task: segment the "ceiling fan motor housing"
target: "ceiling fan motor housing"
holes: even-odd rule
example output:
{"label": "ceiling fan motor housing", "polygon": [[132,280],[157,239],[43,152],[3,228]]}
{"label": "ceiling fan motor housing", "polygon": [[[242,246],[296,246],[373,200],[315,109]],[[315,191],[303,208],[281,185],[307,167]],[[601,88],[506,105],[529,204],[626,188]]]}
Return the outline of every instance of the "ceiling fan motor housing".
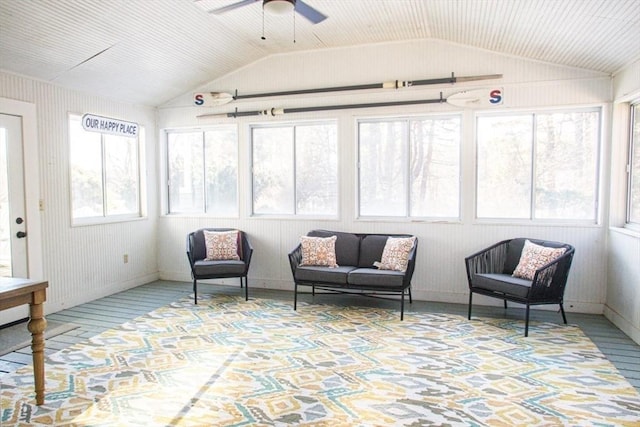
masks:
{"label": "ceiling fan motor housing", "polygon": [[296,0],[263,0],[263,9],[268,12],[272,14],[280,15],[284,15],[292,12],[295,8]]}

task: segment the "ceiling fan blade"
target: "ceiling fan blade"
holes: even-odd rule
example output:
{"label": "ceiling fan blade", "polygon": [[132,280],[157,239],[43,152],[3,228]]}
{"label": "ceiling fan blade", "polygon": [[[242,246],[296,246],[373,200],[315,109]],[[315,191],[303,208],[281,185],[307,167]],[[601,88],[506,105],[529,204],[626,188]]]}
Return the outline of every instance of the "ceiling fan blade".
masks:
{"label": "ceiling fan blade", "polygon": [[243,0],[238,2],[216,9],[210,10],[209,13],[216,14],[220,14],[245,6],[249,5],[260,0]]}
{"label": "ceiling fan blade", "polygon": [[296,0],[295,5],[295,11],[307,19],[314,24],[320,23],[327,18],[327,16],[303,2],[302,0]]}

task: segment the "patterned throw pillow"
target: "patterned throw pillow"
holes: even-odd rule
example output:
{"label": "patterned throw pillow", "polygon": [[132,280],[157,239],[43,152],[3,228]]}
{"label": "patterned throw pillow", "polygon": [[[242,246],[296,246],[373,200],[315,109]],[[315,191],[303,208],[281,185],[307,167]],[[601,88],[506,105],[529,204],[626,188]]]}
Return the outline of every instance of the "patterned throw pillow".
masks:
{"label": "patterned throw pillow", "polygon": [[336,260],[335,247],[337,236],[333,236],[325,238],[317,237],[301,236],[302,256],[301,266],[325,266],[333,268],[338,267]]}
{"label": "patterned throw pillow", "polygon": [[392,270],[404,272],[407,268],[409,255],[415,243],[416,237],[403,238],[389,237],[387,240],[382,254],[381,261],[373,264],[380,269]]}
{"label": "patterned throw pillow", "polygon": [[236,230],[220,232],[203,230],[205,240],[206,252],[206,256],[205,260],[239,260],[240,258],[238,254],[238,231]]}
{"label": "patterned throw pillow", "polygon": [[566,248],[554,248],[546,247],[532,243],[528,240],[525,240],[525,242],[518,265],[511,276],[518,277],[530,280],[533,280],[536,270],[548,263],[556,259],[566,252]]}

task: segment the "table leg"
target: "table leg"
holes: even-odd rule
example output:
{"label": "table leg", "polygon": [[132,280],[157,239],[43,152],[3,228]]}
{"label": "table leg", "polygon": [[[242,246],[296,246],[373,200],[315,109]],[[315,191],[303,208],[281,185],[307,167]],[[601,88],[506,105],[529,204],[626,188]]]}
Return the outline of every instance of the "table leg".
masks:
{"label": "table leg", "polygon": [[44,333],[47,323],[43,315],[43,303],[45,299],[45,291],[34,291],[33,299],[30,305],[30,320],[28,323],[28,329],[32,335],[32,351],[36,399],[36,404],[41,406],[44,402],[45,381],[44,360],[44,352],[45,344]]}

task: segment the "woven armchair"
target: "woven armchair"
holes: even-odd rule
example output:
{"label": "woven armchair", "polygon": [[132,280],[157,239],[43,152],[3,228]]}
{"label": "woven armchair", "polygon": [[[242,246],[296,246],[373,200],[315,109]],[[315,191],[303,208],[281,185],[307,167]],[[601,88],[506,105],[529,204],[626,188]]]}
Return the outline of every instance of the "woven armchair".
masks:
{"label": "woven armchair", "polygon": [[232,231],[235,229],[225,228],[204,228],[187,234],[186,245],[186,251],[191,270],[193,281],[194,301],[197,305],[197,281],[207,279],[233,278],[237,276],[240,280],[240,288],[245,287],[245,300],[248,300],[248,286],[247,277],[250,265],[253,249],[245,232],[238,230],[239,236],[238,243],[239,260],[206,260],[207,251],[205,245],[204,230],[219,232]]}
{"label": "woven armchair", "polygon": [[[575,250],[573,246],[564,243],[532,239],[516,238],[502,241],[465,258],[466,269],[470,293],[469,297],[468,318],[471,319],[472,299],[474,293],[496,298],[503,299],[505,309],[508,301],[524,304],[526,308],[524,337],[528,336],[530,305],[559,304],[560,309],[564,323],[567,323],[566,317],[563,306],[563,298],[568,276]],[[532,280],[511,276],[518,265],[526,239],[537,245],[553,248],[566,248],[564,254],[536,270]]]}

